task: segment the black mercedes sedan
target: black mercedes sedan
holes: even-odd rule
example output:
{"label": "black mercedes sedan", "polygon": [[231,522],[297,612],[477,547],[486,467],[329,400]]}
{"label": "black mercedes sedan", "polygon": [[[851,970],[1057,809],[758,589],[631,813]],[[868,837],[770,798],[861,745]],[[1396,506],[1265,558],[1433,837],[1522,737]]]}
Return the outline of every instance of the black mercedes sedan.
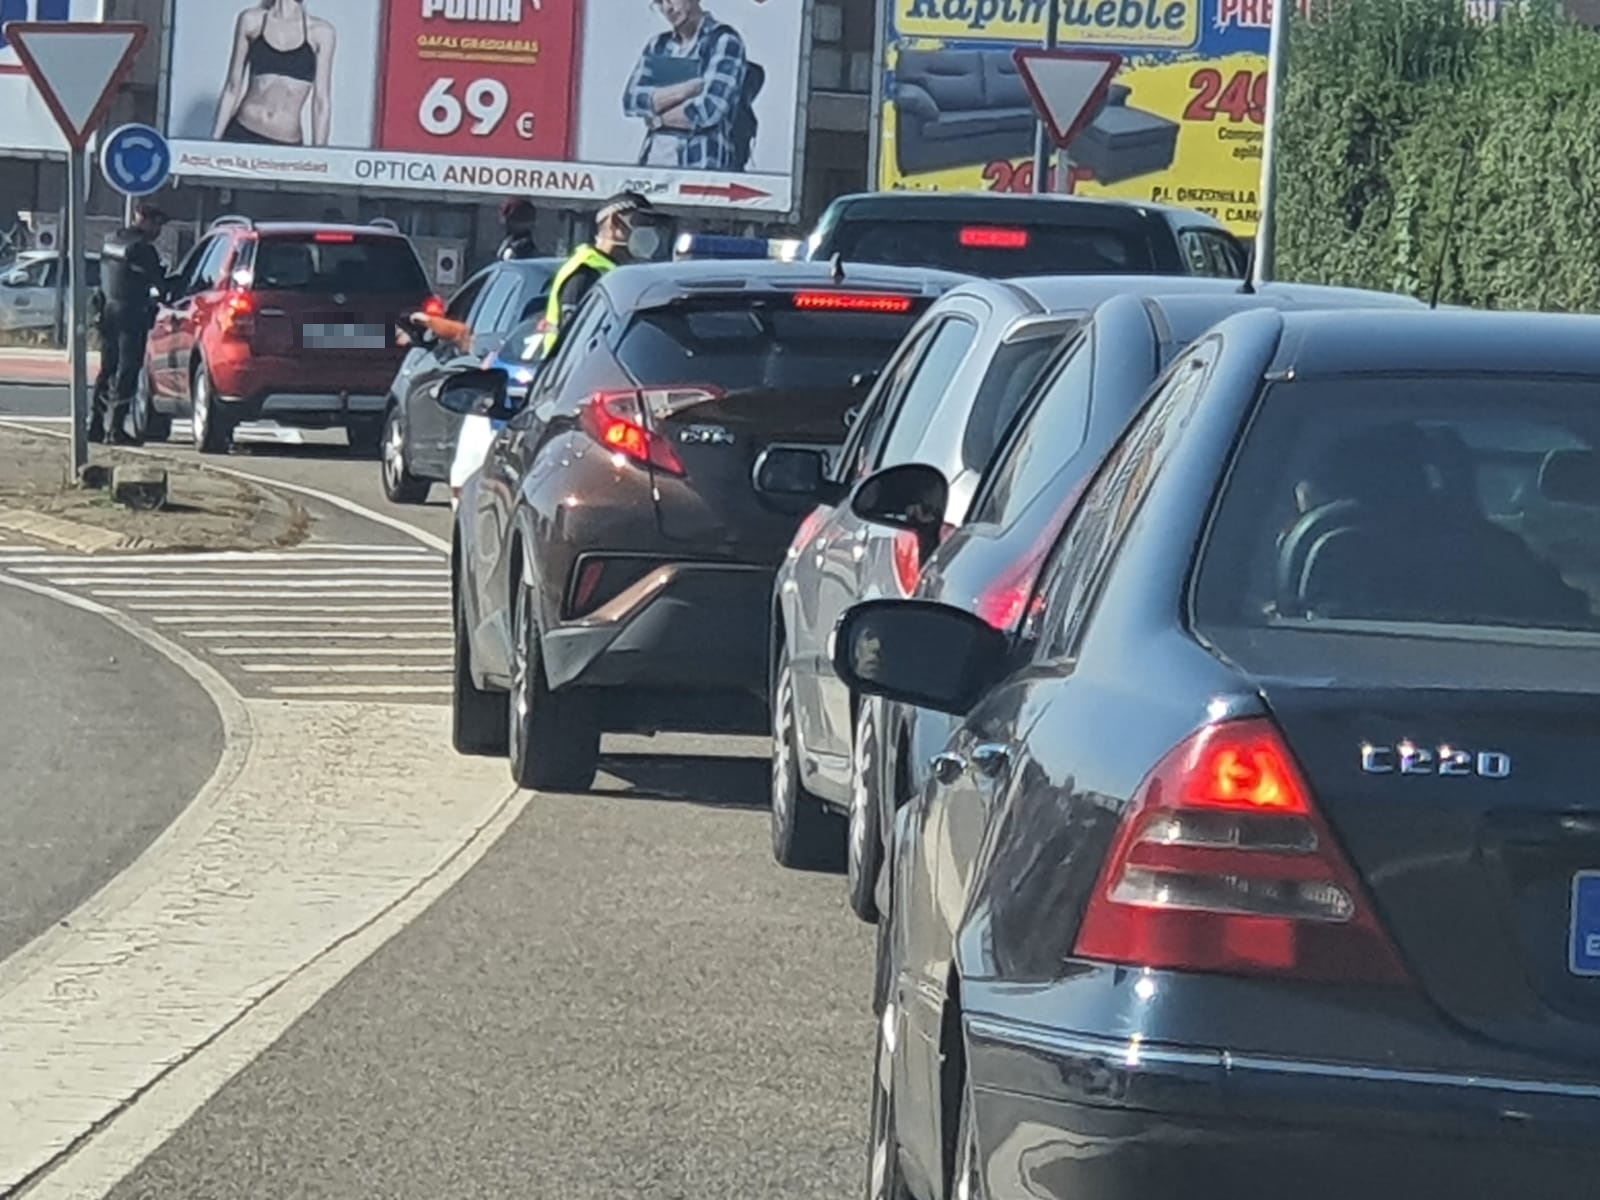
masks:
{"label": "black mercedes sedan", "polygon": [[836,670],[859,691],[962,716],[925,788],[897,813],[872,1110],[869,1194],[885,1198],[1303,1200],[1587,1196],[1600,1166],[1600,577],[1600,321],[1583,317],[1399,310],[1292,312],[1258,309],[1223,320],[1177,357],[1100,467],[1047,555],[1019,627],[1009,634],[967,611],[919,599],[871,601],[848,610],[835,635]]}

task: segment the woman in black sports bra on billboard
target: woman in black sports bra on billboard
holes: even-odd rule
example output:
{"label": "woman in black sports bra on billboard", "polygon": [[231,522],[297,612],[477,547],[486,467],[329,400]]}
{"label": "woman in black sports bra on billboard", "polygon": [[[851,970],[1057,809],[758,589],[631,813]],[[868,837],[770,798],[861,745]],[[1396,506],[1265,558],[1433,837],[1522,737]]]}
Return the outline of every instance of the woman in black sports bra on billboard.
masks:
{"label": "woman in black sports bra on billboard", "polygon": [[[332,23],[309,15],[304,0],[267,0],[240,14],[236,22],[232,55],[214,125],[213,140],[234,143],[293,146],[305,144],[326,147],[330,138],[332,65],[336,39]],[[308,102],[311,110],[310,137],[306,138],[304,117]]]}

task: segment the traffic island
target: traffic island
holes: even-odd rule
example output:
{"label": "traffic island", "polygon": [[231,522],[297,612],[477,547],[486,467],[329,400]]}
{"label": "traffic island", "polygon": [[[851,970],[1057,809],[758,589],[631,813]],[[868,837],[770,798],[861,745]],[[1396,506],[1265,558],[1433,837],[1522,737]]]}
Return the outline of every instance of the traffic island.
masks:
{"label": "traffic island", "polygon": [[298,503],[253,484],[174,459],[96,445],[90,447],[90,467],[81,483],[70,478],[64,439],[0,425],[0,529],[83,553],[247,550],[297,545],[307,537],[310,517]]}

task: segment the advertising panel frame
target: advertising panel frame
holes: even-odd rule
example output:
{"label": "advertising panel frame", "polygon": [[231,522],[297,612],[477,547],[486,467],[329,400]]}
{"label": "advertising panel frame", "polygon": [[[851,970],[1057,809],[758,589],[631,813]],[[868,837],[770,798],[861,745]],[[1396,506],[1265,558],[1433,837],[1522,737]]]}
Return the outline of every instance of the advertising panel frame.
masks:
{"label": "advertising panel frame", "polygon": [[[184,121],[193,127],[197,74],[174,73],[172,64],[195,59],[184,43],[190,7],[220,10],[230,21],[244,1],[165,0],[166,30],[159,126],[174,147],[174,176],[186,183],[272,191],[333,190],[430,200],[477,201],[522,194],[538,202],[587,206],[623,188],[640,191],[665,208],[701,210],[706,216],[767,221],[792,219],[799,210],[804,179],[813,0],[796,5],[770,5],[754,0],[708,0],[705,9],[740,32],[750,61],[765,67],[767,84],[752,105],[757,122],[747,170],[638,164],[636,154],[645,137],[643,121],[623,114],[623,89],[615,79],[591,86],[588,31],[608,14],[596,11],[608,0],[564,0],[574,13],[568,57],[563,58],[568,109],[565,157],[517,158],[367,148],[382,143],[384,123],[399,120],[391,77],[398,68],[389,52],[393,39],[398,4],[422,6],[422,0],[392,0],[382,5],[363,38],[342,37],[337,51],[356,46],[372,57],[370,101],[368,145],[341,145],[337,132],[326,146],[238,144],[185,135]],[[627,146],[628,162],[598,162],[579,150],[599,129],[611,135],[610,145]],[[611,72],[644,71],[647,54],[618,54],[613,36],[603,48]],[[372,0],[310,0],[308,11],[331,4],[360,6]],[[639,39],[647,50],[665,27]],[[345,20],[350,29],[364,28],[360,20]],[[530,127],[537,128],[537,117],[529,110]],[[779,39],[772,30],[793,30]]]}

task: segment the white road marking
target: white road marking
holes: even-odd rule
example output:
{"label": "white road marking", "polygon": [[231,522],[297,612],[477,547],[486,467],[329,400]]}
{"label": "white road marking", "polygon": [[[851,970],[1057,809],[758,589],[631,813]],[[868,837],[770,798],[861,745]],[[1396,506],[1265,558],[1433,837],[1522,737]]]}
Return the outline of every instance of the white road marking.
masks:
{"label": "white road marking", "polygon": [[[195,615],[155,617],[154,621],[173,624],[195,621],[218,623],[241,623],[258,622],[275,624],[288,623],[325,624],[339,623],[374,624],[414,624],[438,621],[449,624],[451,619],[447,611],[442,612],[438,604],[347,606],[297,605],[293,614],[286,614],[277,609],[248,604],[197,604],[163,603],[129,605],[130,610],[144,612],[187,612]],[[400,614],[426,615],[424,620]],[[385,614],[381,616],[365,617],[357,614]]]}
{"label": "white road marking", "polygon": [[[275,645],[271,646],[217,646],[207,648],[231,657],[245,657],[275,655],[295,657],[346,658],[377,654],[385,658],[425,658],[449,660],[454,650],[448,646],[436,649],[408,647],[385,647],[363,646],[341,647],[308,647]],[[352,670],[356,668],[328,664],[329,670]],[[266,669],[247,664],[246,670]],[[303,665],[292,669],[308,669]],[[395,670],[408,669],[396,666]],[[309,669],[316,669],[313,663]]]}
{"label": "white road marking", "polygon": [[419,669],[412,665],[381,663],[357,663],[353,664],[320,662],[291,664],[287,663],[241,663],[241,669],[247,672],[262,674],[332,673],[353,674],[392,674],[411,673]]}
{"label": "white road marking", "polygon": [[388,563],[437,565],[442,570],[447,568],[437,555],[422,549],[396,548],[392,553],[368,554],[285,551],[221,551],[188,553],[174,552],[155,554],[118,554],[92,557],[81,554],[40,554],[36,546],[0,546],[0,553],[8,554],[6,565],[23,564],[70,568],[97,568],[102,566],[121,569],[144,564],[167,565],[177,563],[255,563],[330,562]]}
{"label": "white road marking", "polygon": [[[441,576],[426,576],[412,575],[405,579],[391,580],[285,577],[268,576],[258,580],[237,576],[230,578],[204,580],[202,595],[219,594],[220,590],[246,588],[254,590],[257,585],[286,590],[292,594],[304,590],[329,588],[354,590],[359,589],[376,590],[381,593],[390,589],[449,588],[449,580]],[[173,588],[182,581],[169,578],[146,579],[135,577],[126,578],[90,576],[51,576],[49,581],[69,586],[87,586],[98,583],[108,583],[120,587],[145,588]],[[196,580],[196,586],[183,594],[194,594],[203,582]]]}
{"label": "white road marking", "polygon": [[330,685],[274,685],[268,690],[274,695],[310,697],[423,695],[449,695],[453,689],[448,685]]}
{"label": "white road marking", "polygon": [[[184,636],[197,639],[213,639],[218,638],[264,640],[306,638],[309,632],[301,630],[184,629]],[[447,628],[434,632],[411,629],[400,629],[382,632],[350,631],[340,630],[338,636],[341,640],[358,641],[424,640],[450,642],[452,632]],[[270,648],[262,648],[262,652],[272,652]]]}
{"label": "white road marking", "polygon": [[[449,595],[449,584],[441,584],[424,588],[410,585],[403,589],[389,589],[359,593],[347,590],[317,591],[274,591],[263,588],[241,590],[221,588],[207,588],[205,595],[216,598],[236,598],[242,600],[290,600],[299,598],[336,599],[410,600],[437,599],[447,603]],[[144,590],[139,587],[119,587],[111,589],[95,589],[92,594],[108,598],[124,598],[179,599],[194,594],[186,590]]]}
{"label": "white road marking", "polygon": [[231,579],[263,579],[296,578],[333,581],[344,579],[446,579],[448,574],[442,567],[427,569],[416,567],[323,567],[307,568],[241,565],[236,567],[204,566],[198,567],[141,566],[78,564],[72,572],[60,567],[18,567],[16,573],[24,575],[44,575],[60,583],[82,586],[80,580],[149,579],[151,583],[170,584],[172,579],[150,577],[179,576],[213,579],[218,583]]}

